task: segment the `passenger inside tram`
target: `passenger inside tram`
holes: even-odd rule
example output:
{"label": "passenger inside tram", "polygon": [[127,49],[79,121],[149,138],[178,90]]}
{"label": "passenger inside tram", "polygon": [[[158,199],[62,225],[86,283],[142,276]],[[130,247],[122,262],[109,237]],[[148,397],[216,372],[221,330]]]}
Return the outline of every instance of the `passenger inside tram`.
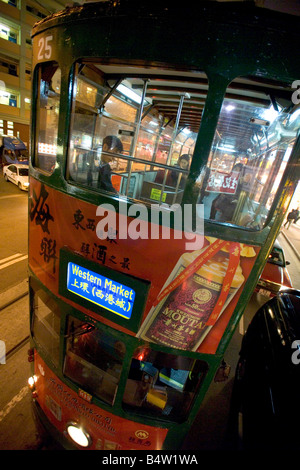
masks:
{"label": "passenger inside tram", "polygon": [[[178,171],[174,170],[168,170],[167,175],[165,181],[165,185],[176,188],[184,189],[187,176],[186,174]],[[176,168],[187,171],[189,169],[190,161],[190,156],[187,154],[182,154],[179,158],[174,168]],[[163,184],[164,178],[165,170],[158,170],[155,180],[155,183]]]}
{"label": "passenger inside tram", "polygon": [[234,175],[234,177],[237,181],[236,189],[234,194],[220,193],[216,196],[211,205],[210,218],[211,220],[215,219],[221,222],[228,222],[232,221],[234,212],[242,189],[243,179],[243,169],[244,167],[242,163],[239,163],[233,166],[232,172]]}
{"label": "passenger inside tram", "polygon": [[[104,138],[102,146],[102,151],[101,160],[98,173],[97,183],[97,187],[104,190],[112,192],[117,192],[112,183],[111,178],[112,174],[112,170],[117,168],[117,160],[112,156],[107,154],[113,154],[117,153],[119,154],[123,152],[123,145],[121,141],[118,137],[109,135]],[[87,176],[88,180],[88,184],[92,182],[92,171],[90,168]]]}

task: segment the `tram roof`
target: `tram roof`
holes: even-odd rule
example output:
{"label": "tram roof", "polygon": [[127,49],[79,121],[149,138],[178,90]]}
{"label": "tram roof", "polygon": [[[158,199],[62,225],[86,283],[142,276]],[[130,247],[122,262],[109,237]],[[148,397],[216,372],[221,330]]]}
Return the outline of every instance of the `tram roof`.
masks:
{"label": "tram roof", "polygon": [[[261,20],[261,25],[267,28],[266,19],[270,20],[272,17],[276,20],[276,14],[282,25],[287,21],[287,27],[291,18],[300,16],[300,4],[295,0],[290,0],[279,2],[275,0],[201,0],[198,2],[189,2],[187,7],[183,8],[181,4],[172,0],[152,0],[148,2],[140,2],[140,0],[79,0],[79,2],[66,0],[49,0],[48,4],[54,4],[52,10],[56,11],[38,22],[33,26],[33,32],[45,23],[52,19],[57,19],[61,18],[65,21],[67,16],[71,17],[74,13],[77,20],[86,17],[91,19],[90,14],[92,9],[94,13],[98,10],[101,15],[112,16],[134,13],[135,18],[142,16],[169,16],[174,11],[176,15],[180,10],[182,14],[193,17],[194,14],[202,10],[206,12],[206,14],[211,13],[215,18],[219,16],[219,19],[229,19],[233,22],[242,20],[243,13],[246,22],[254,22],[257,26]],[[228,13],[226,18],[222,15]]]}
{"label": "tram roof", "polygon": [[[92,64],[98,72],[105,75],[106,82],[111,83],[120,78],[130,77],[131,87],[137,90],[141,89],[141,78],[147,78],[147,92],[146,97],[156,111],[171,120],[175,121],[181,96],[185,95],[179,126],[188,127],[193,131],[198,131],[208,91],[208,78],[205,73],[185,70],[182,68],[161,70],[161,68],[127,65],[123,61],[122,65],[109,61],[105,64]],[[176,3],[169,1],[162,1],[141,2],[133,0],[121,0],[117,1],[102,1],[69,7],[46,18],[35,25],[33,29],[33,36],[47,27],[75,21],[81,21],[102,16],[115,18],[119,15],[134,14],[135,18],[151,16],[161,17],[166,19],[168,14],[174,16],[178,10]],[[273,30],[279,29],[282,34],[289,34],[288,31],[299,31],[299,17],[291,17],[297,22],[298,28],[293,27],[290,23],[291,16],[261,8],[255,7],[255,2],[219,2],[215,0],[205,0],[196,5],[190,4],[183,13],[190,15],[202,8],[207,17],[218,22],[223,21],[242,24],[244,22],[258,28]],[[268,108],[275,103],[286,105],[290,104],[290,98],[293,90],[290,83],[280,82],[265,78],[255,79],[247,77],[234,79],[227,88],[226,98],[241,105],[248,103],[264,108]],[[243,135],[237,137],[248,141],[247,130],[243,129]],[[238,123],[231,122],[232,130],[241,128]],[[220,126],[226,128],[229,124],[224,121]],[[244,117],[247,110],[243,109]]]}

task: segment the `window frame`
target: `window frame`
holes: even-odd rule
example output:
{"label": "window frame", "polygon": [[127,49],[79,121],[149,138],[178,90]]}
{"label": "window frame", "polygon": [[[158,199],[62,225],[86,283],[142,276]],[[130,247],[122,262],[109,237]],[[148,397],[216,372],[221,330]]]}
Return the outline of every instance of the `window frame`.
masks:
{"label": "window frame", "polygon": [[[33,81],[35,85],[36,95],[33,101],[35,104],[33,108],[34,129],[33,136],[33,147],[32,164],[35,170],[49,177],[53,174],[57,160],[57,153],[59,130],[59,125],[61,110],[61,98],[62,76],[62,69],[59,63],[53,59],[49,61],[39,63],[35,66]],[[57,101],[57,106],[58,112],[55,137],[56,144],[54,144],[55,148],[55,153],[48,154],[48,155],[54,155],[53,163],[50,168],[50,171],[42,167],[37,163],[40,159],[39,150],[39,143],[40,131],[46,129],[42,129],[40,116],[41,112],[41,93],[40,89],[42,80],[42,68],[51,64],[55,66],[55,70],[52,76],[53,77],[58,70],[60,73],[60,88],[59,97]],[[51,156],[49,156],[49,160],[51,165]],[[46,142],[44,144],[48,145]],[[47,104],[48,106],[48,99]]]}
{"label": "window frame", "polygon": [[[124,190],[124,182],[121,183],[117,195],[124,197],[130,202],[142,202],[146,205],[155,204],[164,204],[163,196],[165,196],[165,183],[167,176],[167,172],[173,170],[179,175],[183,175],[187,180],[190,173],[190,168],[187,170],[175,167],[170,164],[166,164],[159,162],[136,157],[136,150],[134,155],[130,153],[126,155],[127,152],[120,154],[115,154],[115,157],[131,165],[135,163],[151,167],[155,167],[165,172],[164,182],[162,188],[160,199],[152,199],[144,200],[135,195],[135,190],[131,195],[129,191],[130,183],[125,184],[126,189]],[[70,174],[69,165],[72,158],[71,152],[74,147],[72,142],[74,130],[74,122],[76,103],[81,104],[76,101],[76,97],[75,92],[79,66],[85,64],[89,64],[92,60],[81,58],[72,64],[72,76],[71,80],[72,90],[72,94],[70,97],[70,118],[68,145],[66,161],[65,177],[68,183],[83,189],[105,195],[109,197],[116,196],[113,192],[108,191],[97,188],[91,187],[87,184],[73,180]],[[176,201],[174,196],[172,202],[169,197],[168,205],[181,203],[183,198],[184,191],[179,191],[180,182],[178,182],[178,188],[174,187],[175,196],[180,196],[180,200]],[[142,122],[138,123],[126,122],[127,125],[140,131],[147,132],[152,131],[144,125]],[[123,75],[119,72],[118,77],[123,79],[130,78],[139,78],[145,81],[145,77],[142,73],[137,77],[136,73],[128,73],[124,70]],[[197,132],[194,132],[194,137],[193,144],[191,148],[189,167],[191,164],[196,142],[199,131],[199,126]],[[185,142],[181,141],[177,142],[177,138],[172,137],[170,141],[171,145],[178,144],[183,147]],[[95,58],[92,62],[104,66],[108,64],[99,58]],[[173,75],[177,81],[184,83],[185,81],[184,75]],[[101,115],[105,118],[110,119],[113,117],[108,113],[101,110]],[[153,76],[165,80],[164,74],[159,72],[153,75]],[[125,122],[121,118],[114,117],[114,121]],[[131,179],[131,169],[125,179]],[[149,79],[152,75],[149,73]],[[160,130],[165,128],[163,126]]]}

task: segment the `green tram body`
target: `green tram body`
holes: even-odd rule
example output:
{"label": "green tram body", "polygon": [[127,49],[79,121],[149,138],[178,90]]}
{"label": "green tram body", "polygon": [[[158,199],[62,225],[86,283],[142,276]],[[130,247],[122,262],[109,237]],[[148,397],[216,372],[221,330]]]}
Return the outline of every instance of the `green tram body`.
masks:
{"label": "green tram body", "polygon": [[[256,254],[233,311],[214,351],[210,354],[209,343],[205,350],[194,351],[153,343],[137,336],[145,311],[152,303],[147,301],[147,294],[157,295],[180,255],[184,253],[183,242],[176,258],[176,244],[168,265],[157,270],[157,279],[140,275],[144,264],[146,271],[153,255],[155,267],[159,266],[157,251],[146,256],[146,250],[168,250],[168,239],[152,246],[138,239],[129,245],[126,240],[117,240],[122,252],[136,253],[138,270],[130,273],[120,262],[115,269],[112,261],[104,266],[103,259],[93,257],[91,250],[96,238],[91,239],[90,252],[79,253],[79,247],[87,247],[89,234],[85,225],[84,239],[79,240],[81,218],[73,218],[85,210],[96,218],[96,208],[102,204],[110,204],[119,212],[119,194],[86,185],[83,165],[79,176],[79,162],[86,166],[88,160],[77,160],[70,164],[71,155],[84,133],[84,126],[101,118],[104,126],[103,108],[94,111],[101,88],[108,73],[111,87],[121,77],[151,80],[180,81],[182,89],[173,93],[180,95],[185,92],[185,86],[202,90],[203,98],[201,110],[194,105],[201,118],[190,124],[196,138],[190,149],[192,160],[181,196],[181,205],[199,203],[199,176],[215,153],[216,131],[224,98],[238,102],[252,98],[252,104],[267,107],[265,103],[293,107],[298,95],[294,81],[300,78],[300,65],[298,60],[299,18],[257,7],[248,2],[236,3],[202,2],[196,6],[180,7],[172,2],[163,4],[119,1],[93,3],[68,8],[37,23],[33,29],[33,92],[29,210],[30,216],[29,239],[29,262],[32,347],[35,352],[35,375],[39,374],[36,385],[35,408],[42,422],[66,448],[73,448],[70,439],[59,428],[66,405],[66,394],[63,398],[57,390],[69,390],[88,406],[98,407],[112,427],[115,417],[117,431],[109,444],[104,444],[114,432],[107,428],[95,448],[112,449],[145,449],[178,449],[189,431],[209,386],[221,363],[226,349],[246,307],[277,235],[299,178],[299,141],[296,127],[291,128],[292,151],[276,191],[274,180],[280,167],[264,185],[270,185],[266,195],[259,186],[265,202],[272,191],[273,199],[256,225],[244,225],[240,222],[225,223],[206,217],[204,221],[204,237],[239,243],[257,248]],[[181,418],[171,420],[161,412],[165,404],[164,386],[151,395],[153,407],[141,412],[132,404],[126,407],[122,401],[132,360],[143,347],[153,352],[182,357],[188,362],[196,361],[203,377],[192,385],[193,397]],[[76,336],[76,321],[83,328],[84,320],[126,347],[122,362],[115,361],[119,382],[113,391],[102,390],[98,396],[72,378],[67,362],[76,356],[74,346],[83,340],[83,330]],[[93,304],[86,298],[71,292],[65,285],[70,261],[90,272],[95,271],[137,292],[138,302],[129,321],[122,316]],[[145,175],[136,164],[144,165],[142,156],[135,162],[132,150],[137,148],[136,132],[141,131],[137,108],[137,122],[118,136],[131,145],[118,161],[123,163],[123,174],[117,174],[117,181],[125,187],[130,175],[145,180]],[[52,326],[59,337],[57,351],[44,340],[44,325],[48,322],[46,313],[35,316],[38,303],[33,292],[39,292],[44,308],[52,310],[52,303],[62,313],[59,327]],[[54,83],[42,92],[42,86],[48,85],[58,66],[60,70],[60,88],[55,118],[51,98],[55,92]],[[51,147],[51,127],[54,117],[57,127],[56,146],[50,150],[50,163],[39,146],[46,137]],[[144,202],[150,220],[150,208],[141,192],[132,197],[127,185],[122,198],[128,210],[136,202]],[[119,441],[118,420],[133,430],[127,444]],[[164,162],[145,161],[149,169],[164,170],[171,167],[168,159]],[[84,102],[91,85],[94,106]],[[152,427],[161,436],[156,445],[150,436]],[[266,97],[260,101],[256,96],[258,83]],[[39,384],[46,378],[49,371],[48,393]],[[96,132],[84,147],[91,149],[97,137]],[[255,158],[248,155],[248,166],[258,168]],[[152,104],[159,101],[157,88],[152,93]],[[152,192],[158,196],[149,202],[158,203],[162,192]],[[46,412],[39,400],[45,393]],[[111,248],[113,244],[99,240],[98,244]],[[193,372],[198,373],[193,366],[188,379],[193,383]],[[257,123],[259,140],[265,136]],[[134,433],[134,429],[145,430],[144,435]],[[77,83],[77,102],[72,91]],[[159,375],[161,381],[166,372],[160,368]],[[49,382],[56,390],[51,397]],[[262,209],[258,201],[255,216]],[[229,163],[237,158],[232,151]],[[97,168],[93,165],[93,174],[94,182]],[[71,352],[66,360],[65,355],[68,347]],[[107,356],[111,345],[107,339]],[[171,386],[169,376],[164,384]],[[261,168],[268,163],[262,158]],[[133,102],[123,99],[126,106]],[[70,314],[73,319],[72,326],[68,319]],[[163,114],[162,106],[156,116]],[[145,371],[150,363],[144,362]]]}

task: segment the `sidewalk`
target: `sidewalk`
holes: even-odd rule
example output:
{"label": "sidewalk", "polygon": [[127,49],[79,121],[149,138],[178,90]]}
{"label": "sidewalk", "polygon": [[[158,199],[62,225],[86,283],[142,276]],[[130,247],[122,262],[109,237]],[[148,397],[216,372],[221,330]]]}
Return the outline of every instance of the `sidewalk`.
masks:
{"label": "sidewalk", "polygon": [[289,229],[287,229],[282,226],[280,233],[282,234],[293,250],[300,261],[300,222],[299,220],[296,224],[292,223]]}

